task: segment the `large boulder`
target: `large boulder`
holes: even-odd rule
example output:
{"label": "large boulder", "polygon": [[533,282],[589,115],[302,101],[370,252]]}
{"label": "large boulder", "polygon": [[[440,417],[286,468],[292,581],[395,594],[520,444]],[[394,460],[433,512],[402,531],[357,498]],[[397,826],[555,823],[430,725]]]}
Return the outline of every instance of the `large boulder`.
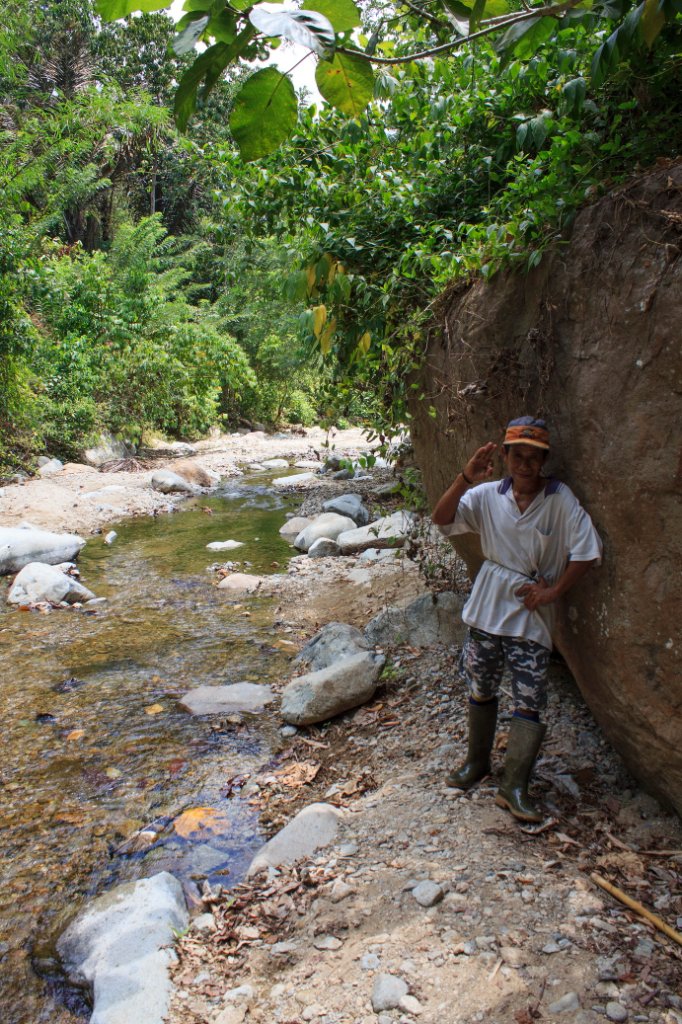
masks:
{"label": "large boulder", "polygon": [[115,439],[111,434],[106,433],[101,435],[97,444],[83,452],[84,462],[91,466],[99,467],[107,463],[128,458],[134,454],[134,450],[123,441]]}
{"label": "large boulder", "polygon": [[304,528],[299,535],[295,538],[294,545],[298,550],[307,552],[314,542],[322,537],[333,541],[345,531],[353,530],[355,526],[354,520],[346,516],[340,515],[334,512],[325,512],[315,517],[310,525]]}
{"label": "large boulder", "polygon": [[328,500],[324,502],[322,507],[325,512],[334,512],[338,514],[352,519],[356,526],[364,526],[368,524],[370,517],[367,508],[364,506],[362,496],[354,493],[348,493]]}
{"label": "large boulder", "polygon": [[162,469],[154,472],[151,476],[150,481],[152,489],[161,493],[166,494],[176,493],[193,495],[199,493],[199,488],[184,477],[179,474],[167,469]]}
{"label": "large boulder", "polygon": [[327,720],[370,700],[376,691],[379,675],[385,661],[383,656],[364,651],[334,663],[327,667],[301,676],[289,682],[282,692],[281,714],[285,721],[294,725],[308,725]]}
{"label": "large boulder", "polygon": [[32,562],[38,562],[54,565],[73,560],[79,553],[85,544],[85,539],[73,534],[58,534],[28,526],[21,527],[0,527],[0,576],[15,572]]}
{"label": "large boulder", "polygon": [[304,665],[311,671],[320,670],[368,649],[369,645],[360,629],[345,623],[337,622],[330,622],[309,640],[294,659],[294,665]]}
{"label": "large boulder", "polygon": [[387,548],[399,548],[403,546],[412,527],[413,520],[411,514],[405,511],[398,511],[365,526],[343,532],[336,539],[343,555],[363,552],[370,548],[380,549]]}
{"label": "large boulder", "polygon": [[8,604],[31,605],[47,602],[55,604],[65,603],[72,604],[93,600],[95,595],[71,576],[52,565],[34,562],[23,567],[15,579],[7,597]]}
{"label": "large boulder", "polygon": [[344,817],[344,812],[329,804],[315,803],[307,806],[294,817],[290,822],[256,853],[248,869],[249,877],[269,868],[276,868],[310,856],[318,849],[331,843],[335,837],[340,823]]}
{"label": "large boulder", "polygon": [[194,715],[217,714],[231,714],[245,712],[258,712],[274,699],[270,686],[244,682],[220,686],[202,685],[189,691],[179,698],[179,705]]}
{"label": "large boulder", "polygon": [[152,877],[121,885],[93,902],[61,935],[57,943],[57,950],[70,981],[77,986],[87,985],[93,991],[94,1007],[89,1024],[163,1024],[168,1012],[172,988],[168,970],[175,957],[172,947],[174,935],[188,927],[189,919],[181,885],[172,875],[162,872]]}
{"label": "large boulder", "polygon": [[173,463],[173,471],[187,481],[200,488],[211,488],[220,483],[221,475],[205,466],[199,461],[195,459],[179,459]]}
{"label": "large boulder", "polygon": [[450,592],[433,593],[428,591],[403,607],[394,606],[384,609],[368,623],[365,629],[366,640],[373,645],[407,643],[415,647],[426,647],[438,643],[451,645],[463,642],[466,630],[460,615],[465,600],[461,595]]}
{"label": "large boulder", "polygon": [[[604,542],[604,563],[571,591],[561,606],[555,639],[597,720],[639,781],[682,813],[682,693],[680,613],[682,593],[682,505],[679,500],[682,435],[682,364],[679,347],[682,318],[682,260],[678,258],[682,220],[682,160],[649,172],[590,206],[577,217],[569,244],[545,255],[539,267],[528,275],[499,273],[491,283],[460,284],[442,296],[439,315],[442,328],[433,331],[414,395],[432,393],[438,416],[430,417],[427,403],[413,402],[412,438],[430,501],[433,506],[476,447],[490,440],[500,442],[505,421],[520,414],[547,415],[554,445],[546,470],[568,483],[589,511]],[[454,541],[474,573],[481,559],[474,536]]]}

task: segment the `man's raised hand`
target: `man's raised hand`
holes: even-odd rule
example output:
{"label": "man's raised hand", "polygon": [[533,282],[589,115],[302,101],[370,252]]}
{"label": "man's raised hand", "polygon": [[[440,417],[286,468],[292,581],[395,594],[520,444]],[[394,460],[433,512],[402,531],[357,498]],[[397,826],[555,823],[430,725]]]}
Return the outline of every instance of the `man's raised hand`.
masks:
{"label": "man's raised hand", "polygon": [[466,464],[463,471],[466,478],[475,483],[479,483],[492,478],[494,472],[493,461],[493,457],[497,450],[497,446],[494,442],[489,442],[476,451]]}

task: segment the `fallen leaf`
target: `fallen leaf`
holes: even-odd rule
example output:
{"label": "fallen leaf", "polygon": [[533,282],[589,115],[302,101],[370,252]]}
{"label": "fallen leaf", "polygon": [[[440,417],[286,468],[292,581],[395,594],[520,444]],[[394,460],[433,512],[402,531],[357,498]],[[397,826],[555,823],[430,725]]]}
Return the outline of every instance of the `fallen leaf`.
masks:
{"label": "fallen leaf", "polygon": [[121,777],[122,773],[120,770],[114,767],[109,767],[105,769],[104,773],[109,779],[114,780]]}
{"label": "fallen leaf", "polygon": [[162,705],[157,703],[144,708],[146,714],[152,716],[161,713],[164,709]]}
{"label": "fallen leaf", "polygon": [[192,837],[218,835],[226,833],[230,828],[230,819],[221,811],[211,807],[196,807],[183,812],[173,823],[175,831],[184,838]]}
{"label": "fallen leaf", "polygon": [[73,741],[77,740],[81,738],[85,735],[85,729],[73,729],[66,737],[66,741]]}
{"label": "fallen leaf", "polygon": [[275,774],[279,781],[284,785],[290,788],[296,788],[301,787],[313,781],[320,771],[321,765],[310,762],[297,762],[278,770]]}

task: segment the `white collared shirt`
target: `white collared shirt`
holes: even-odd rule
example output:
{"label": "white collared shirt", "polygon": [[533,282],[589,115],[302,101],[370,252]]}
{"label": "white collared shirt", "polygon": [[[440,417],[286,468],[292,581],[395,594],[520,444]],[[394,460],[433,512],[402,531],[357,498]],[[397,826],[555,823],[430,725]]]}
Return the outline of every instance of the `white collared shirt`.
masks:
{"label": "white collared shirt", "polygon": [[601,562],[602,544],[590,518],[568,486],[551,478],[522,514],[513,495],[510,477],[502,481],[481,484],[470,489],[461,498],[454,521],[439,528],[445,537],[471,532],[479,534],[485,560],[477,576],[461,617],[467,625],[495,635],[532,640],[551,650],[555,610],[553,605],[542,606],[535,611],[529,611],[515,593],[523,584],[542,576],[550,586],[560,578],[569,560]]}

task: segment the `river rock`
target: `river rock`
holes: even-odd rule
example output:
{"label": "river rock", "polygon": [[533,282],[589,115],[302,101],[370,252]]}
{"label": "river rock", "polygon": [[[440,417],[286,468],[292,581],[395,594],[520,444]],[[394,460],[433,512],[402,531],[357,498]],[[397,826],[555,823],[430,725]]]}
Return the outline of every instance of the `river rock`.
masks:
{"label": "river rock", "polygon": [[339,546],[335,541],[325,537],[320,537],[308,548],[308,555],[310,558],[333,557],[337,557],[341,554]]}
{"label": "river rock", "polygon": [[72,577],[62,572],[55,566],[37,562],[33,562],[23,567],[15,579],[7,597],[7,602],[11,604],[30,605],[46,602],[57,604],[64,602],[71,604],[93,600],[95,595]]}
{"label": "river rock", "polygon": [[350,493],[327,500],[322,505],[324,512],[334,512],[338,514],[352,519],[356,526],[364,526],[368,524],[370,518],[369,513],[363,503],[362,495]]}
{"label": "river rock", "polygon": [[412,893],[418,904],[423,907],[428,908],[436,905],[443,900],[444,892],[440,885],[430,880],[424,880],[415,886]]}
{"label": "river rock", "polygon": [[323,537],[335,541],[341,533],[354,529],[355,524],[351,518],[332,512],[326,512],[315,517],[311,523],[295,538],[294,545],[298,550],[306,552],[315,541]]}
{"label": "river rock", "polygon": [[211,488],[220,483],[220,474],[210,469],[195,459],[180,459],[173,463],[173,471],[187,481],[203,489]]}
{"label": "river rock", "polygon": [[247,874],[248,878],[269,867],[276,868],[284,864],[290,864],[304,857],[308,857],[318,849],[331,843],[335,837],[344,813],[332,805],[321,803],[314,803],[304,808],[279,832],[257,852],[250,865]]}
{"label": "river rock", "polygon": [[403,607],[390,607],[382,611],[369,622],[365,629],[365,637],[371,645],[408,642],[414,647],[427,647],[436,643],[453,644],[461,643],[466,633],[466,626],[462,623],[461,614],[464,599],[461,595],[446,591],[437,593],[427,592]]}
{"label": "river rock", "polygon": [[100,437],[98,444],[85,450],[83,454],[83,461],[91,466],[98,467],[110,462],[122,460],[131,457],[135,451],[124,442],[116,439],[111,434],[103,433]]}
{"label": "river rock", "polygon": [[218,585],[218,589],[238,592],[253,593],[260,586],[264,578],[256,575],[241,573],[230,573],[228,576],[224,577]]}
{"label": "river rock", "polygon": [[244,682],[220,686],[203,685],[187,692],[179,700],[180,706],[194,715],[239,713],[244,711],[251,712],[259,711],[274,699],[270,686]]}
{"label": "river rock", "polygon": [[37,562],[53,565],[73,560],[79,553],[85,544],[85,540],[78,535],[70,534],[57,534],[28,525],[17,527],[0,527],[0,575],[5,575],[19,570],[30,563]]}
{"label": "river rock", "polygon": [[286,722],[296,725],[308,725],[326,720],[364,703],[373,697],[385,658],[366,651],[345,659],[320,670],[309,673],[293,680],[286,686],[282,694],[281,714]]}
{"label": "river rock", "polygon": [[308,527],[312,521],[309,517],[298,516],[294,516],[283,524],[279,531],[281,535],[291,540]]}
{"label": "river rock", "polygon": [[272,485],[278,489],[284,489],[295,488],[315,478],[316,474],[312,472],[303,472],[285,477],[273,478]]}
{"label": "river rock", "polygon": [[217,541],[211,542],[206,545],[206,549],[214,551],[223,550],[232,550],[243,546],[243,543],[232,539],[225,541]]}
{"label": "river rock", "polygon": [[165,469],[155,470],[151,477],[151,483],[152,489],[164,494],[177,493],[192,494],[197,494],[199,489],[193,484],[182,476],[170,470]]}
{"label": "river rock", "polygon": [[362,632],[356,627],[341,622],[330,622],[309,640],[294,659],[293,664],[297,666],[304,665],[308,667],[309,671],[315,671],[326,668],[368,649],[369,645]]}
{"label": "river rock", "polygon": [[402,998],[408,994],[409,986],[402,978],[382,972],[375,978],[371,1000],[373,1009],[375,1013],[396,1008],[398,1007]]}
{"label": "river rock", "polygon": [[175,957],[172,947],[175,932],[186,929],[189,919],[181,885],[172,875],[163,872],[151,877],[119,886],[96,900],[82,912],[58,939],[57,950],[72,984],[91,987],[94,997],[94,1008],[89,1024],[130,1024],[137,1021],[146,1024],[162,1024],[168,1012],[171,990],[169,966]]}
{"label": "river rock", "polygon": [[62,472],[64,468],[64,465],[61,460],[56,458],[51,459],[39,466],[38,473],[42,478],[50,478]]}
{"label": "river rock", "polygon": [[412,526],[412,515],[408,512],[401,510],[361,528],[352,529],[340,534],[336,539],[344,555],[358,553],[370,548],[383,548],[402,547]]}
{"label": "river rock", "polygon": [[289,463],[287,459],[273,458],[271,459],[263,460],[262,465],[265,469],[288,469]]}

